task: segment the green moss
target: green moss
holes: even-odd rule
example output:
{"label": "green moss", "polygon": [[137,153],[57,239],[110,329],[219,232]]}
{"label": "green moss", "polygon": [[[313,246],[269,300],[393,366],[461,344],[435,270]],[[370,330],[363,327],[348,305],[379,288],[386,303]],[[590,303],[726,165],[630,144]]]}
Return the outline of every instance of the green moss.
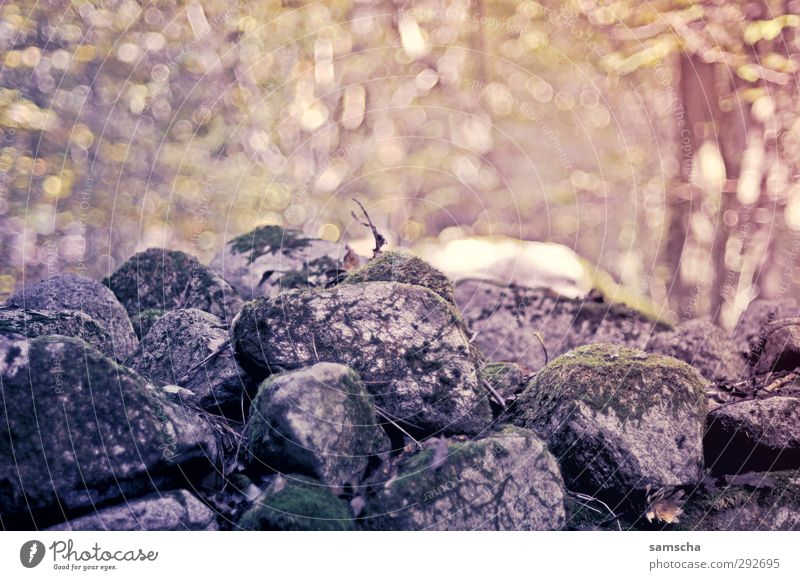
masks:
{"label": "green moss", "polygon": [[389,251],[381,254],[362,267],[345,278],[342,284],[356,284],[365,282],[382,281],[400,282],[424,287],[430,289],[450,304],[455,304],[454,287],[451,281],[440,271],[418,257],[397,251]]}
{"label": "green moss", "polygon": [[[620,421],[639,421],[645,412],[657,404],[687,404],[687,396],[694,397],[694,404],[700,409],[704,404],[704,381],[694,368],[672,357],[648,354],[638,349],[632,349],[610,344],[594,344],[577,348],[559,357],[546,366],[520,396],[516,411],[519,417],[518,424],[529,427],[541,419],[546,420],[558,406],[580,402],[601,411],[613,410]],[[664,388],[673,388],[676,383],[690,385],[692,393],[684,393],[679,397],[665,396]]]}
{"label": "green moss", "polygon": [[299,231],[287,229],[276,225],[268,225],[259,227],[232,240],[230,244],[237,254],[249,254],[248,262],[251,263],[266,252],[275,253],[280,250],[304,248],[312,241]]}
{"label": "green moss", "polygon": [[239,525],[246,530],[303,531],[349,531],[354,529],[351,512],[347,504],[330,492],[327,488],[312,479],[293,475],[285,478],[285,486],[277,492],[269,488],[240,519]]}

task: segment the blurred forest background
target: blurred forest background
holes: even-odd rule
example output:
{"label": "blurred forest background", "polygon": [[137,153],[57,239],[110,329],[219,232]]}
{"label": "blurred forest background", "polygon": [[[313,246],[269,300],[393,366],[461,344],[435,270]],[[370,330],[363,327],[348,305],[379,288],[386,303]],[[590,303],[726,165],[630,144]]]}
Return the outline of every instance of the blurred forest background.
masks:
{"label": "blurred forest background", "polygon": [[566,244],[637,292],[667,307],[676,319],[710,315],[728,327],[754,295],[783,298],[795,294],[799,279],[794,266],[800,246],[800,102],[797,98],[799,0],[722,1],[554,0],[512,2],[489,0],[352,1],[114,0],[3,1],[0,16],[0,299],[22,283],[69,269],[100,278],[136,251],[153,246],[182,249],[208,261],[229,238],[266,223],[284,224],[333,241],[366,235],[350,214],[356,196],[397,247],[474,235],[501,235]]}

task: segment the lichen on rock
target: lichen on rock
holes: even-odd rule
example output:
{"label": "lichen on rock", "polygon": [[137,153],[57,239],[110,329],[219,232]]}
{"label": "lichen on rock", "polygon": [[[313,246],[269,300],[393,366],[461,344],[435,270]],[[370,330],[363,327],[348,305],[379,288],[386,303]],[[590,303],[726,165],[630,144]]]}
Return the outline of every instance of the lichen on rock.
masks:
{"label": "lichen on rock", "polygon": [[237,353],[255,365],[271,371],[295,369],[321,362],[336,362],[356,369],[375,400],[375,404],[391,418],[428,434],[445,433],[477,433],[486,428],[492,419],[487,393],[478,374],[479,360],[467,337],[456,309],[435,293],[423,287],[393,282],[369,282],[357,284],[340,285],[329,289],[285,292],[273,298],[262,298],[247,304],[232,325],[231,334]]}
{"label": "lichen on rock", "polygon": [[337,486],[358,486],[365,475],[371,459],[389,451],[389,441],[376,419],[371,397],[363,386],[357,373],[348,367],[333,363],[319,363],[313,366],[272,376],[262,384],[251,408],[246,434],[250,454],[255,467],[264,466],[281,473],[300,473],[312,476],[324,483]]}
{"label": "lichen on rock", "polygon": [[113,341],[111,335],[99,324],[90,317],[82,312],[75,310],[52,311],[15,308],[0,308],[0,332],[9,332],[18,333],[31,338],[46,335],[60,335],[80,338],[95,347],[107,356],[114,357]]}
{"label": "lichen on rock", "polygon": [[594,344],[575,349],[556,359],[537,374],[517,401],[513,412],[515,423],[533,430],[543,437],[559,460],[568,488],[592,494],[623,494],[647,486],[688,485],[698,482],[703,476],[702,438],[705,426],[706,406],[704,390],[706,382],[694,368],[676,359],[609,344]]}

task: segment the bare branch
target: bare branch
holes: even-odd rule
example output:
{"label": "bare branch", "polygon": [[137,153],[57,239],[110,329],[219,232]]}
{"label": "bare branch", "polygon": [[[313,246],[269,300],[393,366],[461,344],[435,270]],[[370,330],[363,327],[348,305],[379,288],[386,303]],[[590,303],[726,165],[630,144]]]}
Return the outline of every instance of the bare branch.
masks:
{"label": "bare branch", "polygon": [[372,232],[375,242],[375,247],[373,250],[373,257],[379,255],[383,247],[387,242],[386,238],[382,235],[372,221],[362,203],[356,199],[352,199],[360,208],[367,221],[366,222],[360,221],[358,217],[354,211],[351,212],[352,217],[359,223],[365,227],[368,227]]}

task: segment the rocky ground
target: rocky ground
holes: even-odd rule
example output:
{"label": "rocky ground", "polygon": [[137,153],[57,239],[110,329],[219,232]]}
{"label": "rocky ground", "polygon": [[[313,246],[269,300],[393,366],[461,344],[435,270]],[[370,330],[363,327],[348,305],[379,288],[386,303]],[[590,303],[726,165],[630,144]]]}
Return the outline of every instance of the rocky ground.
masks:
{"label": "rocky ground", "polygon": [[0,527],[6,529],[113,530],[530,530],[633,529],[784,530],[800,528],[800,317],[795,303],[754,301],[731,336],[705,320],[686,320],[674,328],[592,293],[584,299],[570,299],[547,290],[464,280],[455,284],[422,260],[390,251],[365,261],[341,245],[309,239],[295,232],[268,225],[235,239],[207,267],[184,253],[152,249],[133,257],[102,283],[68,274],[30,285],[0,306]]}

